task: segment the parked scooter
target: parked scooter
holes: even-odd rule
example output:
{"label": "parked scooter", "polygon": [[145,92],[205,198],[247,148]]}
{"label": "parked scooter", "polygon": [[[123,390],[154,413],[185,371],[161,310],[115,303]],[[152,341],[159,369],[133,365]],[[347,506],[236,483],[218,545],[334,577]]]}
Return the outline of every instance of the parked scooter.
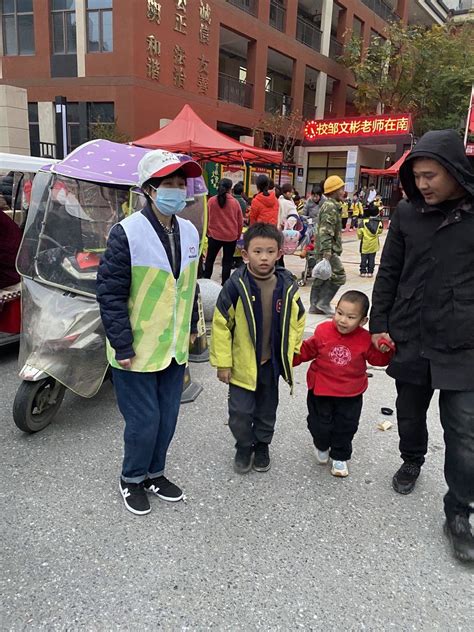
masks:
{"label": "parked scooter", "polygon": [[[98,391],[108,371],[105,335],[95,294],[96,277],[101,254],[105,249],[108,234],[112,226],[129,214],[142,208],[143,198],[132,191],[138,162],[148,150],[100,140],[86,143],[48,171],[39,172],[34,180],[29,214],[17,261],[17,268],[22,278],[22,311],[23,323],[19,362],[22,381],[15,398],[13,412],[15,424],[24,432],[36,432],[47,426],[58,412],[67,388],[85,398],[93,397]],[[203,225],[206,187],[200,177],[194,184],[185,213],[200,229]],[[195,398],[202,388],[190,382],[188,373],[187,388],[192,390]],[[183,400],[189,401],[189,392],[183,391]]]}

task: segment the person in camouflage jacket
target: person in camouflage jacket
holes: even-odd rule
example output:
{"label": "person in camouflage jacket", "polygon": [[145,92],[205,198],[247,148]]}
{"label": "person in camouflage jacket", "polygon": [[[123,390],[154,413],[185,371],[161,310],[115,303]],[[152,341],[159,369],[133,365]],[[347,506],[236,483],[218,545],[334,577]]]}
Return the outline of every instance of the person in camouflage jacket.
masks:
{"label": "person in camouflage jacket", "polygon": [[324,192],[326,199],[321,208],[315,242],[315,256],[317,262],[325,258],[330,262],[332,270],[332,276],[327,280],[315,278],[312,286],[310,299],[311,305],[308,313],[322,313],[328,315],[333,315],[335,311],[331,308],[330,303],[340,286],[344,285],[346,281],[346,274],[340,258],[342,251],[342,236],[341,205],[344,195],[345,184],[339,176],[331,176],[324,182]]}

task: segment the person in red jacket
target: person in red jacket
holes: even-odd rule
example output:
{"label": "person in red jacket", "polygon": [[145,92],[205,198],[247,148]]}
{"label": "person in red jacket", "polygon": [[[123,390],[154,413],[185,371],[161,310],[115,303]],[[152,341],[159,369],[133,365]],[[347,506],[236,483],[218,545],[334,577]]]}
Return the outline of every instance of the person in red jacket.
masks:
{"label": "person in red jacket", "polygon": [[317,463],[326,464],[332,458],[331,475],[345,477],[349,474],[347,463],[352,453],[352,441],[357,431],[362,408],[362,395],[368,388],[367,363],[376,366],[387,366],[394,351],[382,342],[377,350],[371,343],[371,334],[362,327],[368,322],[369,299],[360,291],[348,291],[343,294],[338,303],[333,320],[324,322],[317,327],[312,337],[303,342],[300,353],[294,359],[294,366],[312,360],[307,376],[308,428],[313,438]]}
{"label": "person in red jacket", "polygon": [[279,209],[279,203],[277,198],[276,198],[274,190],[269,190],[270,182],[269,178],[266,175],[262,174],[257,177],[256,184],[258,192],[254,197],[251,203],[250,212],[250,225],[259,222],[268,223],[278,225]]}
{"label": "person in red jacket", "polygon": [[209,216],[207,233],[208,237],[208,248],[205,263],[204,278],[211,278],[215,260],[221,248],[223,249],[222,268],[222,285],[226,282],[230,275],[232,267],[234,253],[237,241],[241,236],[243,224],[243,217],[240,204],[230,193],[233,183],[230,179],[224,178],[219,183],[217,195],[210,198],[208,204],[208,212]]}

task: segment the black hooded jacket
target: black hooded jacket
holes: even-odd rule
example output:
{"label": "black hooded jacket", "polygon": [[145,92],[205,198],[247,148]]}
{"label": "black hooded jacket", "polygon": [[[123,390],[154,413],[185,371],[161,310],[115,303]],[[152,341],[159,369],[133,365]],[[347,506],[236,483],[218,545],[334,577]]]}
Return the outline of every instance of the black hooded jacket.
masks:
{"label": "black hooded jacket", "polygon": [[[451,130],[426,133],[408,156],[400,171],[400,179],[408,198],[399,204],[394,214],[384,249],[373,293],[373,304],[370,320],[371,333],[388,332],[397,345],[397,352],[387,372],[397,379],[416,384],[431,383],[433,387],[451,390],[474,390],[474,255],[474,176],[462,142],[457,133]],[[416,185],[412,170],[414,159],[422,157],[434,159],[448,170],[464,189],[465,195],[459,200],[445,202],[437,206],[427,205]]]}

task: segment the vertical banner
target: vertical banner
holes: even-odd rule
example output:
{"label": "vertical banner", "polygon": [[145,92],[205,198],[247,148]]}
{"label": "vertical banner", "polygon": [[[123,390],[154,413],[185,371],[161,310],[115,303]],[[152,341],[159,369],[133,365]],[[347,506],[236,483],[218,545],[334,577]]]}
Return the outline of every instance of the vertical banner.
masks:
{"label": "vertical banner", "polygon": [[355,181],[357,165],[358,153],[358,147],[348,150],[347,155],[346,168],[345,181],[346,185],[345,189],[347,193],[354,193],[356,186],[356,181]]}

